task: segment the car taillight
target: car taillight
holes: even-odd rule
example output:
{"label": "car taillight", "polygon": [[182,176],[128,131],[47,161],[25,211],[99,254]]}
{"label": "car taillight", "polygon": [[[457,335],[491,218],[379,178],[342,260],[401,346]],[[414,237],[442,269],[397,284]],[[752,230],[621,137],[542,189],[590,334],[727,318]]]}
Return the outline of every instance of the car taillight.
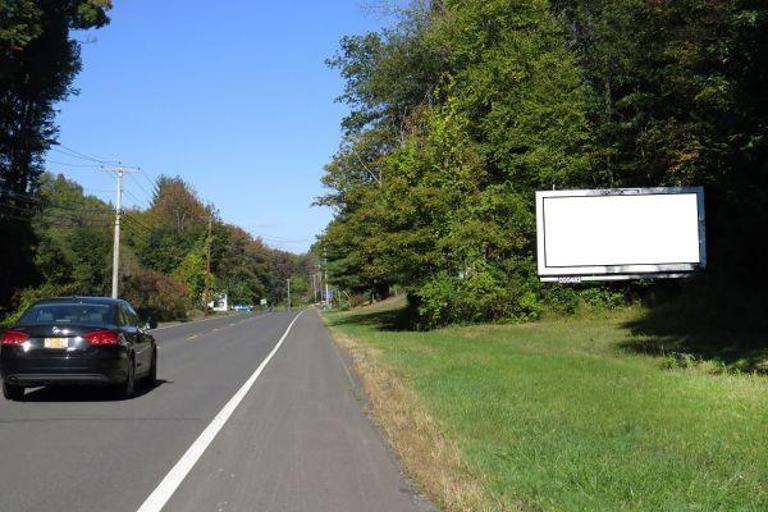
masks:
{"label": "car taillight", "polygon": [[29,335],[27,333],[19,331],[10,330],[5,332],[2,338],[1,345],[20,345],[29,339]]}
{"label": "car taillight", "polygon": [[83,337],[89,344],[94,345],[117,345],[119,337],[118,333],[112,331],[104,330],[100,330],[86,333]]}

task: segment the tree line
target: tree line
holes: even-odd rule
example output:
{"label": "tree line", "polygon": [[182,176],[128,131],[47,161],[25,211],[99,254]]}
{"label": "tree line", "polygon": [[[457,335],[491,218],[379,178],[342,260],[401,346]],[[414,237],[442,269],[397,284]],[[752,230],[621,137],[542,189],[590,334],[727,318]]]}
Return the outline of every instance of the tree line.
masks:
{"label": "tree line", "polygon": [[[768,227],[768,5],[758,0],[436,0],[417,2],[400,11],[395,22],[380,32],[345,37],[329,65],[339,71],[346,85],[338,100],[350,106],[339,150],[327,166],[323,181],[328,191],[317,203],[333,208],[335,215],[318,245],[326,252],[335,284],[357,293],[383,297],[394,284],[408,288],[409,302],[420,325],[433,326],[452,322],[536,317],[548,303],[573,307],[580,294],[600,300],[629,292],[627,287],[575,289],[541,285],[536,277],[534,191],[553,189],[704,185],[706,193],[710,269],[694,281],[697,295],[736,298],[763,293],[768,275],[758,256]],[[637,292],[682,286],[669,284],[629,288]]]}
{"label": "tree line", "polygon": [[[183,178],[160,176],[155,185],[150,203],[146,209],[131,208],[123,210],[121,218],[120,277],[119,284],[120,296],[129,300],[142,314],[161,320],[184,319],[190,311],[205,311],[217,293],[227,293],[230,304],[258,305],[265,298],[269,305],[284,304],[286,299],[286,280],[292,279],[294,305],[313,301],[307,279],[316,267],[315,259],[309,255],[298,255],[271,248],[239,227],[222,221],[214,205],[204,203]],[[15,205],[0,201],[0,219],[29,224],[34,245],[30,253],[32,271],[26,275],[26,285],[16,288],[0,311],[0,317],[21,311],[32,301],[42,297],[77,295],[109,296],[111,289],[114,213],[114,206],[86,193],[80,185],[61,174],[57,175],[45,172],[39,177],[35,196],[18,196]]]}

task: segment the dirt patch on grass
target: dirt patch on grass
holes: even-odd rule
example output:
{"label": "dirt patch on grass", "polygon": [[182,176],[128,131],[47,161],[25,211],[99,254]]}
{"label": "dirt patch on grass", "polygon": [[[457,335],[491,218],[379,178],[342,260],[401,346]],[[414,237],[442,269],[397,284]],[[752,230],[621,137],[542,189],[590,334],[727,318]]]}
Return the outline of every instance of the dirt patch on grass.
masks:
{"label": "dirt patch on grass", "polygon": [[483,491],[483,484],[462,462],[458,447],[444,437],[437,425],[428,413],[420,397],[405,385],[400,375],[391,367],[383,362],[379,351],[331,327],[334,337],[339,346],[351,356],[355,371],[367,395],[370,412],[391,443],[404,469],[417,484],[422,492],[445,511],[452,512],[482,512],[523,510],[523,507],[496,502]]}
{"label": "dirt patch on grass", "polygon": [[384,311],[401,308],[405,306],[407,301],[405,294],[393,296],[384,300],[363,306],[358,307],[353,309],[356,312],[371,312]]}

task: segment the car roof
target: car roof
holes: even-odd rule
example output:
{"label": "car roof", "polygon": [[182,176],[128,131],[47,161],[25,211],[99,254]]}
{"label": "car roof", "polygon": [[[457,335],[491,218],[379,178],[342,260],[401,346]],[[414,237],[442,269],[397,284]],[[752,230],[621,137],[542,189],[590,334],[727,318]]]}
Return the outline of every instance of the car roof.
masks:
{"label": "car roof", "polygon": [[76,304],[112,305],[124,302],[120,299],[116,299],[105,297],[90,297],[72,296],[70,297],[57,297],[42,299],[35,302],[34,305],[53,304],[59,303]]}

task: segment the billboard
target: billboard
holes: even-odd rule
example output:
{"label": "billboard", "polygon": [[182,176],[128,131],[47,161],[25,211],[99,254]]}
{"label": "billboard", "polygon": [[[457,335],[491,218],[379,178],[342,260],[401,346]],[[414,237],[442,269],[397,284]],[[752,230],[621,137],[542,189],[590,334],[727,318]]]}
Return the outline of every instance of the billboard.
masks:
{"label": "billboard", "polygon": [[658,188],[558,191],[536,192],[538,261],[538,273],[543,281],[569,282],[660,277],[684,277],[706,266],[706,252],[704,206],[704,191],[702,187],[686,188]]}

